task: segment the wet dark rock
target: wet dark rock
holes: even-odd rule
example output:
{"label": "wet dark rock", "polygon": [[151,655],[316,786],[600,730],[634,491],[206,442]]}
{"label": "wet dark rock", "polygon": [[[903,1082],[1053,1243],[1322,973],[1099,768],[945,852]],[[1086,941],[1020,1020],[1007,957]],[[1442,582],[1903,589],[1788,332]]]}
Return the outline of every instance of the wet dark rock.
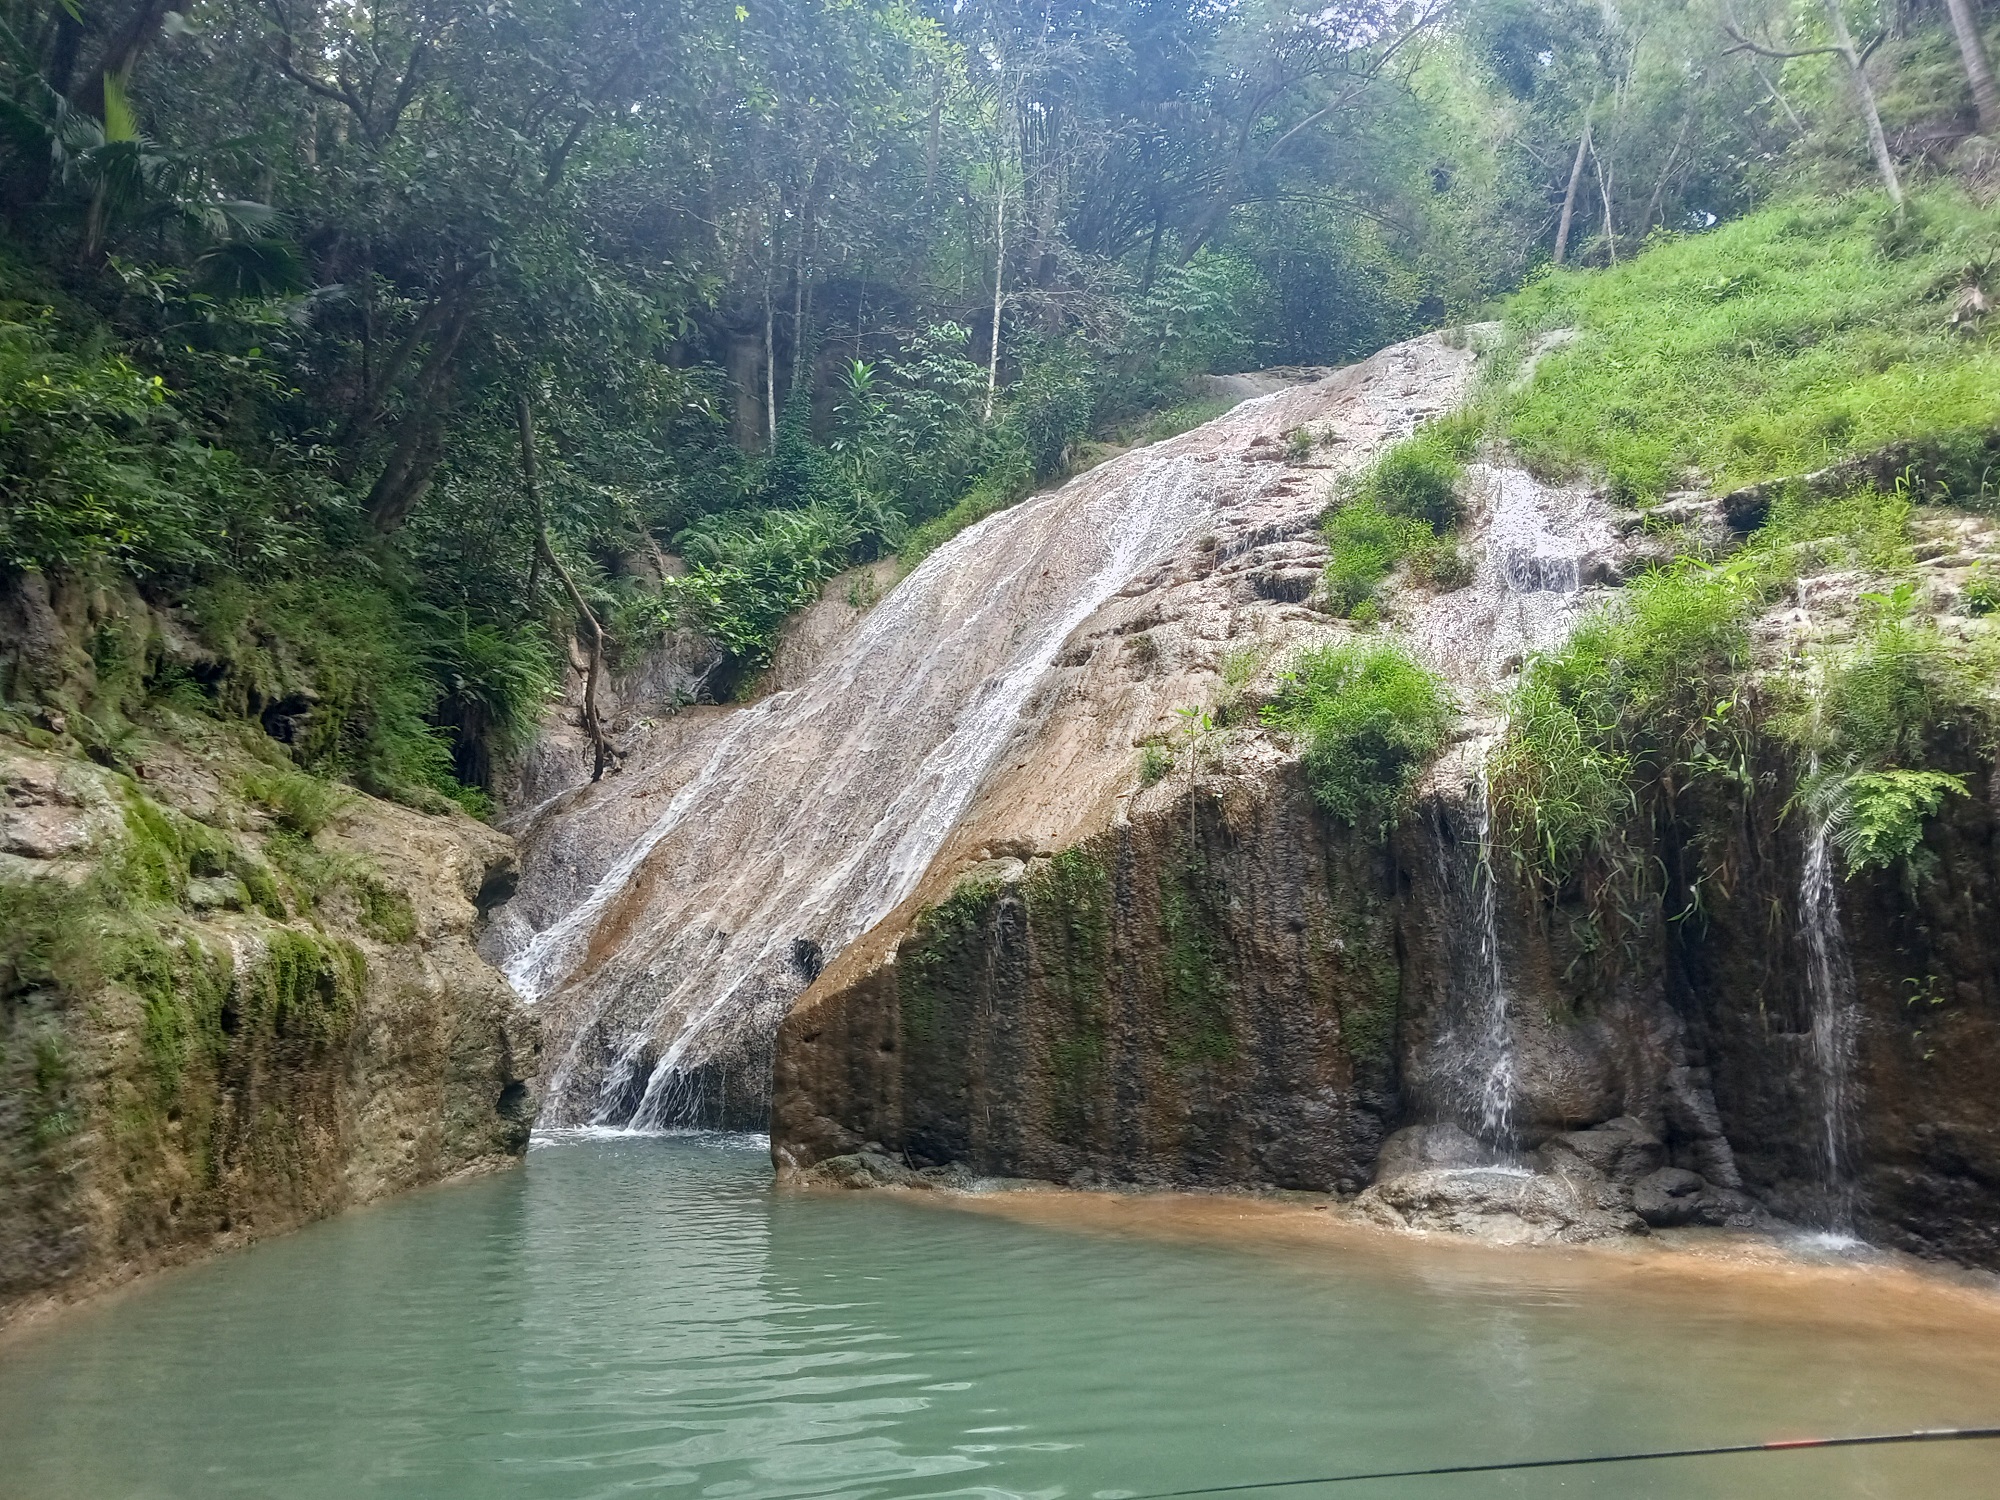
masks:
{"label": "wet dark rock", "polygon": [[1634,1215],[1626,1192],[1573,1155],[1565,1154],[1554,1161],[1510,1160],[1452,1124],[1407,1127],[1389,1138],[1377,1163],[1377,1181],[1356,1199],[1356,1209],[1378,1224],[1405,1231],[1457,1233],[1506,1244],[1585,1243],[1645,1232],[1646,1225]]}
{"label": "wet dark rock", "polygon": [[1702,1196],[1708,1184],[1697,1173],[1670,1167],[1649,1174],[1633,1185],[1633,1208],[1647,1223],[1656,1227],[1668,1227],[1697,1222],[1701,1215]]}
{"label": "wet dark rock", "polygon": [[830,1158],[816,1164],[802,1179],[808,1183],[852,1189],[878,1188],[882,1187],[924,1190],[932,1190],[937,1184],[891,1157],[878,1151],[863,1151]]}

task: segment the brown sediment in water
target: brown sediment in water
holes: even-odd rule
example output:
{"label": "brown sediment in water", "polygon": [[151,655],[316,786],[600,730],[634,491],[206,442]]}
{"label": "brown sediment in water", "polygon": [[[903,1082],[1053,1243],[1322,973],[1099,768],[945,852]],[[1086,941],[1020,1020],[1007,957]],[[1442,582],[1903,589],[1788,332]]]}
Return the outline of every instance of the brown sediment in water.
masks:
{"label": "brown sediment in water", "polygon": [[1698,1301],[1708,1317],[1828,1327],[1854,1334],[1953,1342],[1955,1365],[1991,1378],[2000,1401],[2000,1277],[1935,1265],[1893,1252],[1860,1251],[1861,1259],[1832,1260],[1764,1234],[1719,1230],[1677,1230],[1619,1243],[1585,1246],[1514,1246],[1489,1244],[1457,1235],[1405,1235],[1360,1220],[1342,1205],[1298,1197],[1085,1191],[1049,1187],[973,1193],[943,1192],[898,1194],[910,1201],[1059,1231],[1220,1247],[1282,1258],[1293,1266],[1333,1273],[1357,1270],[1439,1291],[1509,1291],[1609,1298],[1654,1307]]}

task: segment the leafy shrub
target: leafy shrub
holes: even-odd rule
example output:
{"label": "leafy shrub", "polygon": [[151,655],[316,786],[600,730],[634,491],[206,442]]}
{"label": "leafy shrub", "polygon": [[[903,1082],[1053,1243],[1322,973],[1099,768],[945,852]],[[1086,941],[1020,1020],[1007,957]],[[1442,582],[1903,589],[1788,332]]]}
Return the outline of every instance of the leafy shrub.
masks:
{"label": "leafy shrub", "polygon": [[1792,706],[1779,723],[1783,732],[1831,776],[1854,771],[1920,766],[1942,751],[1963,730],[1982,741],[1991,735],[1995,715],[1987,665],[1927,624],[1915,624],[1893,616],[1880,620],[1847,656],[1832,665],[1818,691]]}
{"label": "leafy shrub", "polygon": [[767,662],[785,618],[815,600],[824,581],[846,566],[860,530],[851,514],[821,504],[800,510],[732,511],[706,517],[674,538],[690,565],[686,575],[663,579],[659,595],[645,607],[656,626],[704,630],[744,665],[759,666]]}
{"label": "leafy shrub", "polygon": [[511,631],[476,622],[466,613],[428,612],[434,626],[426,663],[443,688],[437,714],[456,730],[455,774],[466,786],[484,785],[490,778],[492,757],[524,748],[539,729],[542,716],[560,686],[554,646],[542,626],[530,621]]}
{"label": "leafy shrub", "polygon": [[1751,659],[1746,619],[1756,594],[1753,577],[1741,569],[1711,567],[1690,561],[1640,578],[1617,602],[1583,624],[1560,649],[1531,658],[1509,703],[1508,730],[1489,767],[1493,790],[1517,858],[1551,895],[1576,873],[1595,851],[1613,852],[1620,821],[1637,807],[1640,786],[1667,773],[1682,787],[1716,776],[1740,784],[1745,772],[1747,717],[1737,690]]}
{"label": "leafy shrub", "polygon": [[1283,676],[1280,698],[1264,710],[1264,722],[1293,734],[1304,743],[1304,769],[1317,801],[1350,824],[1380,834],[1404,805],[1419,774],[1441,746],[1455,710],[1443,682],[1396,645],[1384,644],[1335,644],[1309,651]]}
{"label": "leafy shrub", "polygon": [[1940,810],[1946,795],[1965,796],[1969,792],[1962,777],[1940,772],[1892,769],[1884,771],[1855,773],[1838,784],[1839,810],[1833,821],[1833,838],[1851,872],[1902,865],[1914,871],[1922,867],[1921,846],[1926,822]]}
{"label": "leafy shrub", "polygon": [[1372,598],[1378,585],[1405,559],[1413,561],[1412,577],[1448,590],[1469,581],[1470,566],[1443,536],[1464,522],[1464,508],[1457,490],[1479,430],[1480,416],[1469,412],[1430,422],[1387,450],[1363,478],[1351,496],[1327,518],[1322,529],[1332,554],[1326,573],[1325,591],[1330,608],[1352,617]]}
{"label": "leafy shrub", "polygon": [[1331,554],[1325,573],[1325,593],[1329,606],[1339,613],[1350,615],[1372,598],[1377,587],[1415,546],[1432,535],[1423,523],[1388,514],[1364,496],[1351,499],[1330,515],[1323,529]]}
{"label": "leafy shrub", "polygon": [[268,478],[247,474],[232,453],[205,445],[192,435],[159,376],[147,376],[120,355],[98,351],[58,352],[47,324],[0,323],[0,565],[22,569],[83,568],[103,558],[130,572],[190,574],[208,565],[254,566],[282,560],[302,539],[282,517],[280,487]]}
{"label": "leafy shrub", "polygon": [[1171,773],[1173,762],[1173,753],[1167,746],[1155,743],[1146,745],[1141,750],[1139,769],[1141,785],[1147,788],[1155,785]]}
{"label": "leafy shrub", "polygon": [[1464,508],[1458,490],[1478,432],[1478,416],[1469,413],[1426,423],[1411,436],[1390,447],[1366,475],[1358,492],[1361,499],[1388,515],[1421,522],[1433,532],[1451,531],[1464,522]]}
{"label": "leafy shrub", "polygon": [[189,604],[200,634],[222,664],[213,691],[221,711],[260,723],[266,732],[288,746],[299,767],[326,777],[350,778],[367,791],[425,806],[457,792],[449,737],[432,722],[442,687],[427,666],[431,653],[415,611],[386,586],[359,575],[297,578],[254,588],[235,579],[193,591]]}

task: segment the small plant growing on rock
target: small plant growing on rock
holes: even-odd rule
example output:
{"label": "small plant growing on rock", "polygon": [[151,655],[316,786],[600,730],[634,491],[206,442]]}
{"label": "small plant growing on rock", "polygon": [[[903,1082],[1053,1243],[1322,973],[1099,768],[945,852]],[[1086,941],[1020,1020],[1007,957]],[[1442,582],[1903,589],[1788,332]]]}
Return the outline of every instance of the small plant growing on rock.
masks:
{"label": "small plant growing on rock", "polygon": [[271,813],[284,829],[308,839],[319,832],[353,799],[351,793],[336,784],[290,768],[274,766],[247,773],[241,781],[244,793]]}
{"label": "small plant growing on rock", "polygon": [[1305,653],[1284,677],[1281,698],[1264,710],[1264,721],[1303,741],[1305,774],[1318,802],[1354,826],[1381,835],[1404,806],[1419,775],[1441,746],[1455,712],[1443,682],[1393,643],[1324,646]]}
{"label": "small plant growing on rock", "polygon": [[1141,785],[1149,788],[1157,784],[1171,772],[1174,756],[1166,745],[1154,743],[1143,746],[1140,753],[1139,770]]}

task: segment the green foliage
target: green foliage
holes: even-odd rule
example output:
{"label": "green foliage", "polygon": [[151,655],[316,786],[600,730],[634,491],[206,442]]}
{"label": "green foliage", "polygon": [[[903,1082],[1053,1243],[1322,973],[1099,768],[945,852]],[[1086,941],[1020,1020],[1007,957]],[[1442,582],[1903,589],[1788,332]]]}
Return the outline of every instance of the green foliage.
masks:
{"label": "green foliage", "polygon": [[860,533],[853,517],[825,505],[799,510],[733,511],[707,517],[675,538],[690,563],[686,575],[664,579],[657,597],[642,603],[631,618],[648,619],[659,628],[692,628],[710,635],[745,665],[760,666],[767,662],[786,616],[816,600],[825,581],[848,565],[852,546]]}
{"label": "green foliage", "polygon": [[1834,839],[1851,873],[1900,865],[1913,866],[1919,859],[1926,822],[1939,811],[1947,795],[1966,796],[1969,792],[1962,777],[1942,772],[1892,769],[1883,771],[1856,773],[1837,784],[1839,811],[1834,823]]}
{"label": "green foliage", "polygon": [[1456,711],[1442,681],[1397,646],[1385,643],[1333,645],[1310,650],[1283,676],[1281,696],[1264,710],[1264,721],[1297,737],[1304,743],[1304,768],[1317,801],[1352,825],[1379,837],[1402,809],[1419,775],[1442,745]]}
{"label": "green foliage", "polygon": [[1985,617],[2000,611],[2000,580],[1978,572],[1966,582],[1961,595],[1962,607],[1967,614],[1976,617]]}
{"label": "green foliage", "polygon": [[1550,896],[1576,877],[1591,854],[1602,853],[1627,877],[1636,875],[1620,836],[1625,819],[1638,809],[1639,790],[1665,777],[1683,788],[1711,779],[1740,787],[1746,774],[1748,718],[1740,699],[1751,656],[1747,616],[1758,596],[1755,569],[1746,561],[1722,569],[1689,561],[1647,575],[1576,631],[1559,650],[1531,658],[1509,703],[1508,732],[1488,765],[1494,796],[1517,858]]}
{"label": "green foliage", "polygon": [[[1508,303],[1507,322],[1517,331],[1578,328],[1579,340],[1542,358],[1528,387],[1507,400],[1501,421],[1516,451],[1542,474],[1601,472],[1628,503],[1651,501],[1697,473],[1715,489],[1806,471],[1901,440],[1941,433],[1985,433],[2000,425],[2000,354],[1988,337],[1967,337],[1947,321],[1970,264],[2000,247],[2000,207],[1980,207],[1949,188],[1919,194],[1909,242],[1886,251],[1877,233],[1881,211],[1868,196],[1798,201],[1761,211],[1702,236],[1665,242],[1610,271],[1551,275]],[[1956,482],[1976,495],[1982,481],[1974,474]]]}
{"label": "green foliage", "polygon": [[1464,521],[1464,505],[1458,491],[1479,432],[1478,413],[1468,413],[1426,422],[1414,434],[1390,447],[1365,475],[1356,498],[1387,515],[1422,523],[1435,533],[1453,530]]}
{"label": "green foliage", "polygon": [[268,766],[246,774],[241,782],[244,793],[272,813],[283,827],[309,840],[352,802],[352,795],[334,783],[287,767]]}
{"label": "green foliage", "polygon": [[132,573],[187,575],[209,565],[259,567],[284,559],[300,542],[284,515],[282,487],[246,472],[233,453],[203,444],[171,403],[161,376],[145,374],[126,357],[85,340],[80,352],[62,352],[57,343],[75,344],[45,307],[36,322],[0,321],[0,566],[47,571],[84,568],[103,558]]}
{"label": "green foliage", "polygon": [[1139,770],[1141,785],[1145,787],[1156,785],[1171,773],[1174,758],[1172,751],[1165,745],[1156,743],[1143,746],[1140,753]]}
{"label": "green foliage", "polygon": [[1991,749],[2000,721],[1993,689],[1994,665],[1990,648],[1968,648],[1926,623],[1907,618],[1907,589],[1879,597],[1860,639],[1826,663],[1820,681],[1801,690],[1774,726],[1808,765],[1797,800],[1829,825],[1851,874],[1899,864],[1910,881],[1925,873],[1931,861],[1922,847],[1923,825],[1942,807],[1945,796],[1965,794],[1961,776],[1932,767]]}
{"label": "green foliage", "polygon": [[1388,449],[1367,472],[1351,495],[1327,516],[1323,529],[1331,554],[1325,577],[1325,591],[1330,607],[1353,618],[1372,601],[1377,587],[1401,563],[1408,559],[1414,580],[1449,590],[1469,580],[1469,567],[1447,535],[1464,521],[1464,504],[1458,492],[1479,431],[1479,415],[1469,413],[1432,421]]}
{"label": "green foliage", "polygon": [[359,575],[288,579],[259,588],[231,579],[195,591],[189,605],[202,638],[226,666],[214,693],[220,711],[253,720],[286,745],[298,766],[325,777],[349,777],[367,791],[433,807],[455,789],[450,739],[432,720],[444,687],[430,668],[435,649],[423,630],[424,615],[393,590]]}
{"label": "green foliage", "polygon": [[1323,527],[1331,555],[1325,573],[1324,589],[1329,606],[1339,613],[1352,616],[1362,606],[1371,602],[1380,583],[1408,556],[1432,536],[1423,522],[1389,514],[1359,495],[1334,510]]}

